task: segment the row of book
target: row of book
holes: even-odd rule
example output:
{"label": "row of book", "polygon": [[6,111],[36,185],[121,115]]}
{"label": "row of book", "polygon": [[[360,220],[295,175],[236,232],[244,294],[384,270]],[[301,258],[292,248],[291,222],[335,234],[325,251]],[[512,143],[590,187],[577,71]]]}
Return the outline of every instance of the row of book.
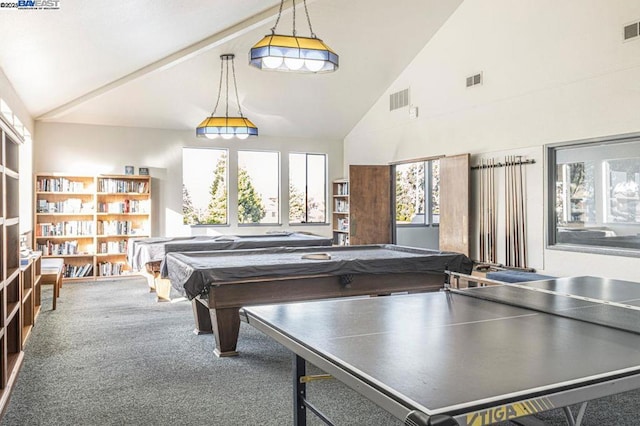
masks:
{"label": "row of book", "polygon": [[80,213],[93,214],[93,204],[84,202],[82,199],[76,198],[70,198],[63,201],[50,201],[42,199],[37,199],[36,211],[39,213]]}
{"label": "row of book", "polygon": [[149,200],[133,200],[125,199],[125,200],[113,202],[105,203],[107,202],[98,202],[98,212],[105,213],[148,213],[150,210],[150,205]]}
{"label": "row of book", "polygon": [[64,221],[66,222],[52,223],[40,223],[36,225],[35,231],[37,236],[69,236],[94,235],[94,221]]}
{"label": "row of book", "polygon": [[336,234],[334,244],[342,246],[349,245],[349,235],[347,234]]}
{"label": "row of book", "polygon": [[343,182],[345,183],[338,183],[336,186],[336,195],[349,195],[349,183],[347,182]]}
{"label": "row of book", "polygon": [[337,230],[342,231],[348,232],[349,230],[349,218],[339,218],[337,221]]}
{"label": "row of book", "polygon": [[122,275],[126,269],[126,265],[122,262],[99,262],[98,268],[99,276],[113,276]]}
{"label": "row of book", "polygon": [[103,242],[99,243],[98,248],[98,253],[103,254],[122,254],[127,253],[128,241],[126,240],[121,240],[119,241],[113,241]]}
{"label": "row of book", "polygon": [[98,181],[98,192],[115,193],[148,193],[149,191],[148,181],[126,180],[107,178],[100,178]]}
{"label": "row of book", "polygon": [[65,264],[63,272],[65,278],[73,278],[88,277],[93,275],[93,265],[90,263],[82,265],[75,265]]}
{"label": "row of book", "polygon": [[103,235],[133,235],[133,225],[131,221],[110,220],[112,221],[97,221],[97,230],[98,234]]}
{"label": "row of book", "polygon": [[40,243],[36,244],[36,250],[41,251],[43,256],[68,255],[74,255],[79,254],[78,247],[78,241],[74,240],[58,242],[48,241],[48,240],[44,243]]}
{"label": "row of book", "polygon": [[349,211],[349,202],[345,200],[344,200],[339,199],[335,200],[335,211],[337,212],[348,213]]}
{"label": "row of book", "polygon": [[41,178],[37,180],[36,189],[39,192],[84,192],[85,190],[84,182],[78,181],[71,181],[66,178],[60,177],[58,178]]}

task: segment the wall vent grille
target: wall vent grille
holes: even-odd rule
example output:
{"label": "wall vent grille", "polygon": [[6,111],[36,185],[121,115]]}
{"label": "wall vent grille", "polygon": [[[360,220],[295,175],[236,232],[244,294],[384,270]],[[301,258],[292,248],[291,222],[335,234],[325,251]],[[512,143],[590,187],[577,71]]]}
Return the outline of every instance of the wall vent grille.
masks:
{"label": "wall vent grille", "polygon": [[390,111],[404,107],[409,106],[409,89],[406,89],[390,94]]}
{"label": "wall vent grille", "polygon": [[482,84],[483,76],[482,78],[482,73],[479,73],[472,76],[467,77],[466,80],[466,87],[470,87]]}
{"label": "wall vent grille", "polygon": [[640,24],[639,22],[635,22],[635,23],[624,26],[623,32],[624,34],[624,41],[629,40],[635,38],[637,38],[640,34]]}

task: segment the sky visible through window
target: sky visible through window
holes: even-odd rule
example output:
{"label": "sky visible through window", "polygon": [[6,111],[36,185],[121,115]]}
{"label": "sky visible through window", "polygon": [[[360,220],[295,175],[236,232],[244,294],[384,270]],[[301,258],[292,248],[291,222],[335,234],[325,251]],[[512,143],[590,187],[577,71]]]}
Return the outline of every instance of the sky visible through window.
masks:
{"label": "sky visible through window", "polygon": [[195,210],[200,211],[206,210],[210,199],[210,189],[214,175],[214,171],[219,159],[228,153],[226,149],[183,148],[183,182],[189,193]]}

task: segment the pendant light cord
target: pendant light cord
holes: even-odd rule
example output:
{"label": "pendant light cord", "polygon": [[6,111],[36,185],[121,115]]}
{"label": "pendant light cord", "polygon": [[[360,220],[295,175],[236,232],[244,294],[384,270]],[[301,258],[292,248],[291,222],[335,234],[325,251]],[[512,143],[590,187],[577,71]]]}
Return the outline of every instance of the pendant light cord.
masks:
{"label": "pendant light cord", "polygon": [[[313,31],[307,5],[306,0],[303,0],[304,8],[310,32],[311,38],[317,38]],[[274,35],[280,20],[282,13],[283,8],[284,0],[281,0],[278,15],[275,24],[271,29],[272,35]],[[292,33],[293,37],[296,37],[296,13],[295,0],[292,0],[293,25],[293,29]]]}
{"label": "pendant light cord", "polygon": [[211,117],[214,117],[216,111],[218,107],[221,95],[222,80],[223,68],[223,62],[221,59],[220,72],[220,76],[219,83],[218,94],[215,106],[212,113],[211,112]]}
{"label": "pendant light cord", "polygon": [[271,31],[272,35],[275,34],[275,31],[278,25],[282,12],[284,0],[281,0],[278,14],[274,27],[271,28]]}
{"label": "pendant light cord", "polygon": [[314,32],[313,31],[311,23],[307,6],[306,0],[303,0],[304,7],[306,16],[308,22],[311,38],[317,38]]}
{"label": "pendant light cord", "polygon": [[233,78],[234,88],[235,90],[236,100],[238,108],[238,112],[240,116],[240,117],[244,118],[239,100],[238,92],[237,87],[235,70],[234,59],[232,59],[231,62],[232,66]]}
{"label": "pendant light cord", "polygon": [[228,118],[229,116],[228,111],[229,99],[229,72],[228,59],[226,59],[226,107],[225,117]]}

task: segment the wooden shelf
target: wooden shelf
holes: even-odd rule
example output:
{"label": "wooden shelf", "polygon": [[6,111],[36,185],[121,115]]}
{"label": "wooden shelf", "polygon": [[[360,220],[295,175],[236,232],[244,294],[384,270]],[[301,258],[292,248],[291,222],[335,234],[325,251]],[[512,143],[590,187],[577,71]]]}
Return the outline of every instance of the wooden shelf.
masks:
{"label": "wooden shelf", "polygon": [[[332,222],[334,227],[333,232],[333,243],[336,245],[350,245],[350,237],[348,229],[350,217],[349,212],[349,193],[350,189],[348,180],[344,179],[333,181],[332,187],[333,203]],[[346,230],[340,229],[342,226],[347,226]]]}
{"label": "wooden shelf", "polygon": [[[42,172],[35,175],[34,216],[35,227],[42,225],[44,231],[48,230],[47,225],[51,224],[58,229],[66,230],[64,222],[77,221],[71,225],[91,234],[77,235],[34,236],[34,249],[43,251],[43,258],[52,257],[64,259],[66,276],[83,266],[91,265],[90,275],[79,277],[65,276],[64,280],[96,279],[101,278],[100,270],[108,267],[105,263],[111,263],[114,271],[127,271],[126,256],[126,246],[132,238],[149,237],[151,222],[151,176],[131,175],[102,175],[92,176]],[[47,248],[57,249],[56,244],[62,252],[79,253],[65,255],[49,254]],[[76,210],[80,213],[70,213],[46,212],[50,210],[60,210],[65,207],[69,210]],[[122,250],[122,253],[96,253],[108,249]],[[126,231],[121,234],[103,234],[109,232]],[[131,230],[145,233],[130,234]],[[52,190],[65,187],[65,190]]]}
{"label": "wooden shelf", "polygon": [[51,235],[47,236],[35,236],[36,239],[71,239],[86,238],[91,239],[97,237],[94,235]]}
{"label": "wooden shelf", "polygon": [[[0,187],[0,236],[2,240],[0,262],[0,332],[0,412],[4,411],[23,359],[23,316],[26,310],[22,309],[24,301],[28,304],[33,300],[32,283],[23,281],[21,275],[22,268],[20,256],[19,213],[19,139],[14,130],[6,125],[4,121],[0,120],[0,149],[3,154],[0,158],[0,177],[3,183]],[[27,291],[23,291],[23,285],[27,286]]]}

